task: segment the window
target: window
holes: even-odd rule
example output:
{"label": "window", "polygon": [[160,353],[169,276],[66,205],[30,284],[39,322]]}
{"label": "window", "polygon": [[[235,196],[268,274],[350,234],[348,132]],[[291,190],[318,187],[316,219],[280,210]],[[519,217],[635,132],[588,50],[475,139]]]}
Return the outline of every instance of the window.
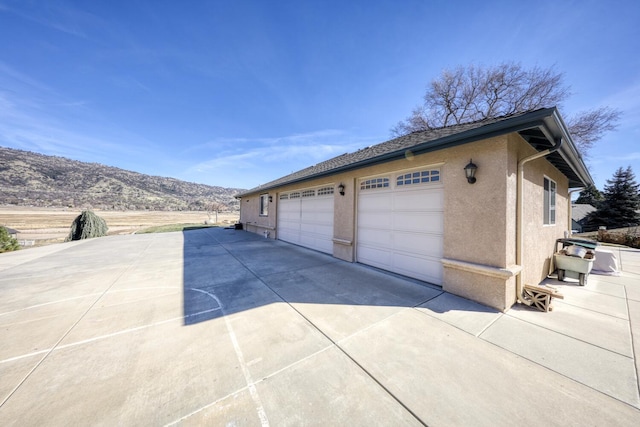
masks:
{"label": "window", "polygon": [[267,194],[264,194],[260,195],[260,216],[268,216],[269,195]]}
{"label": "window", "polygon": [[440,182],[440,170],[425,170],[423,171],[418,171],[399,175],[396,180],[396,185],[399,186],[415,184],[427,183],[432,182]]}
{"label": "window", "polygon": [[332,187],[325,187],[318,189],[317,193],[319,195],[317,196],[328,195],[334,194],[334,188]]}
{"label": "window", "polygon": [[556,222],[556,183],[550,179],[544,176],[544,194],[543,198],[544,210],[543,216],[545,225],[554,225]]}
{"label": "window", "polygon": [[315,197],[316,193],[315,194],[315,190],[305,190],[303,191],[302,192],[302,197],[304,198],[311,197]]}
{"label": "window", "polygon": [[284,194],[280,194],[279,199],[282,200],[287,200],[289,199],[289,195],[286,193]]}
{"label": "window", "polygon": [[364,190],[380,188],[385,188],[389,187],[389,178],[385,177],[381,178],[374,178],[360,181],[360,190]]}
{"label": "window", "polygon": [[292,192],[294,193],[290,193],[289,198],[292,199],[297,199],[301,197],[300,192]]}

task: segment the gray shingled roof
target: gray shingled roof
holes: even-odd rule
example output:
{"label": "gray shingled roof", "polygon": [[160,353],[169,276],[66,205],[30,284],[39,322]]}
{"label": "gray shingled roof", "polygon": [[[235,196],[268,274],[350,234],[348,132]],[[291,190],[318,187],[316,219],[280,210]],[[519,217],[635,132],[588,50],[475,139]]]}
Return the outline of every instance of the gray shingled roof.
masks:
{"label": "gray shingled roof", "polygon": [[248,190],[236,196],[238,197],[275,188],[283,185],[290,184],[362,167],[378,162],[393,160],[404,156],[408,149],[416,154],[445,148],[497,135],[524,129],[529,125],[529,118],[540,121],[540,116],[547,116],[555,113],[555,108],[524,112],[506,116],[411,133],[397,138],[350,153],[346,153]]}
{"label": "gray shingled roof", "polygon": [[596,208],[591,205],[587,204],[572,204],[571,214],[573,221],[579,222],[582,220],[590,213],[597,210]]}

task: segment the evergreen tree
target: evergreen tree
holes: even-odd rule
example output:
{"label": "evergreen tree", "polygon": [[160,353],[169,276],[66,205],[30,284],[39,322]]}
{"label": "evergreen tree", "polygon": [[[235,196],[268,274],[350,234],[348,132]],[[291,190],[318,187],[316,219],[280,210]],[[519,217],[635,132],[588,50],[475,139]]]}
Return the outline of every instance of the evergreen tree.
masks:
{"label": "evergreen tree", "polygon": [[108,228],[105,221],[90,210],[87,210],[82,212],[79,216],[75,218],[71,226],[70,234],[67,238],[67,241],[77,240],[104,236],[107,234]]}
{"label": "evergreen tree", "polygon": [[596,211],[590,214],[587,219],[587,223],[595,227],[606,225],[608,229],[627,227],[640,224],[640,216],[637,211],[640,209],[640,185],[635,182],[635,177],[629,165],[624,171],[621,167],[616,171],[612,179],[607,181],[603,194],[603,200]]}
{"label": "evergreen tree", "polygon": [[597,208],[602,201],[603,197],[602,193],[593,185],[589,184],[584,190],[580,192],[579,196],[574,203],[579,204],[588,204],[592,206]]}
{"label": "evergreen tree", "polygon": [[10,236],[6,228],[0,225],[0,253],[14,251],[20,249],[20,247],[17,240]]}

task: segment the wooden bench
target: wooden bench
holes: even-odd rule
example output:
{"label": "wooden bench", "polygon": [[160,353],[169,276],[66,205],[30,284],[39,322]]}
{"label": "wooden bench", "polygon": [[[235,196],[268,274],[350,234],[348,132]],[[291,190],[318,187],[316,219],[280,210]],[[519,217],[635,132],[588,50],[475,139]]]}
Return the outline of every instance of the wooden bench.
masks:
{"label": "wooden bench", "polygon": [[524,296],[525,303],[538,309],[545,312],[553,311],[552,300],[554,298],[564,299],[564,296],[554,287],[547,285],[533,285],[525,284],[524,289]]}

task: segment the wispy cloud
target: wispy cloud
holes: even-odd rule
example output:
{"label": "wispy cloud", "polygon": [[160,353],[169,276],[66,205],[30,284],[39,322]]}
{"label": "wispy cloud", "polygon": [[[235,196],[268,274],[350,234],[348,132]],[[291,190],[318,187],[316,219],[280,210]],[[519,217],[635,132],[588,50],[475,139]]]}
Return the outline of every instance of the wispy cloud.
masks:
{"label": "wispy cloud", "polygon": [[11,13],[23,19],[36,23],[45,27],[77,37],[86,39],[88,36],[84,28],[90,28],[96,25],[98,20],[96,16],[81,10],[64,5],[62,2],[47,2],[36,7],[23,7],[26,5],[21,5],[21,7],[10,7],[5,4],[0,4],[0,9],[5,13]]}
{"label": "wispy cloud", "polygon": [[[106,161],[105,153],[122,153],[129,156],[140,152],[139,147],[145,145],[140,143],[139,138],[132,138],[132,135],[124,135],[107,124],[88,108],[86,101],[70,99],[30,76],[0,62],[0,145],[52,155],[62,156],[85,161]],[[88,124],[93,127],[94,131],[87,131]],[[119,144],[123,140],[128,140],[130,144]],[[97,133],[95,129],[101,127],[103,131]],[[131,144],[134,140],[139,144]]]}
{"label": "wispy cloud", "polygon": [[198,152],[202,153],[209,150],[214,154],[184,171],[184,176],[203,182],[212,180],[226,186],[250,188],[344,153],[354,151],[370,144],[380,142],[380,138],[370,138],[357,137],[346,131],[334,130],[323,130],[314,132],[271,138],[239,138],[214,140],[197,147]]}

